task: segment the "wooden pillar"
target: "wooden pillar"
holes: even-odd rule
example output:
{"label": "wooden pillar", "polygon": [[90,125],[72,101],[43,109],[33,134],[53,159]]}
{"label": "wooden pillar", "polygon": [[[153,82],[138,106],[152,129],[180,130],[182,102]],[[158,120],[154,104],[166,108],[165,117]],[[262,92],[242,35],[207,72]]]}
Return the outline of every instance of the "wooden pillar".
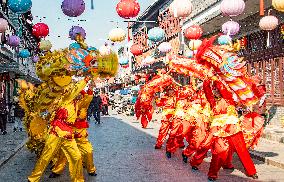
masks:
{"label": "wooden pillar", "polygon": [[284,88],[283,81],[284,83],[283,78],[283,71],[284,57],[281,57],[279,60],[279,87],[280,91],[279,89],[280,98],[280,102],[281,106],[284,106],[284,99],[283,94],[284,94],[283,92]]}
{"label": "wooden pillar", "polygon": [[274,104],[275,94],[274,96],[275,92],[275,71],[274,73],[275,69],[275,60],[273,59],[269,60],[271,61],[271,90],[270,92],[271,96],[272,104]]}

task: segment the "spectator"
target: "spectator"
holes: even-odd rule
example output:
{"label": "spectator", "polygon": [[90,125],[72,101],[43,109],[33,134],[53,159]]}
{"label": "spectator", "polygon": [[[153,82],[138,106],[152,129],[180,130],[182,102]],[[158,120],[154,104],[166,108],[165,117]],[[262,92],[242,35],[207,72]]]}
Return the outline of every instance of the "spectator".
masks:
{"label": "spectator", "polygon": [[100,113],[102,104],[102,100],[100,96],[98,91],[95,91],[94,96],[90,104],[89,109],[89,115],[90,117],[93,113],[93,115],[95,119],[97,124],[100,124]]}
{"label": "spectator", "polygon": [[0,91],[0,124],[1,134],[3,135],[7,134],[6,127],[7,120],[8,108],[8,104],[7,106],[6,101],[4,97],[4,93],[3,92],[1,93]]}
{"label": "spectator", "polygon": [[109,115],[108,112],[108,98],[107,94],[103,92],[101,95],[102,103],[102,114],[105,115]]}
{"label": "spectator", "polygon": [[12,113],[15,124],[14,125],[14,132],[18,131],[17,130],[21,131],[23,130],[22,123],[22,119],[24,116],[24,110],[20,107],[18,97],[14,97],[14,102],[12,106],[12,111],[13,111]]}

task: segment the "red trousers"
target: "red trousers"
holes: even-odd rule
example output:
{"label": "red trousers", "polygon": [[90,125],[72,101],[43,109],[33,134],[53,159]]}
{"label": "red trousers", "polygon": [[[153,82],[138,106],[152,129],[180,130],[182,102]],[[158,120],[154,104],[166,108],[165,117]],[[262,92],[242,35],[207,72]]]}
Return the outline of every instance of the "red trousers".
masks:
{"label": "red trousers", "polygon": [[206,136],[204,141],[200,144],[199,148],[198,148],[193,156],[190,161],[190,165],[193,166],[197,167],[202,163],[204,159],[207,155],[208,150],[210,149],[214,140],[213,139],[213,134],[209,132],[208,132]]}
{"label": "red trousers", "polygon": [[[175,152],[178,147],[180,147],[184,146],[183,141],[183,137],[182,133],[183,129],[182,124],[179,120],[172,120],[174,121],[167,120],[163,120],[162,123],[157,140],[156,145],[160,147],[164,142],[168,134],[169,133],[169,137],[167,142],[166,149],[169,152]],[[170,131],[170,134],[169,132]]]}
{"label": "red trousers", "polygon": [[231,161],[232,163],[233,153],[235,152],[237,153],[240,159],[242,164],[244,167],[246,171],[248,176],[252,176],[252,175],[256,174],[256,170],[254,164],[246,147],[242,131],[236,134],[225,138],[228,140],[230,148],[227,152],[223,152],[219,154],[213,154],[212,157],[209,170],[208,177],[214,178],[218,178],[218,173],[221,167],[230,167],[232,166]]}
{"label": "red trousers", "polygon": [[183,154],[188,157],[189,157],[197,150],[200,145],[204,140],[206,136],[206,133],[207,123],[201,123],[201,126],[191,126],[185,136],[187,143],[188,141],[188,146],[183,150]]}

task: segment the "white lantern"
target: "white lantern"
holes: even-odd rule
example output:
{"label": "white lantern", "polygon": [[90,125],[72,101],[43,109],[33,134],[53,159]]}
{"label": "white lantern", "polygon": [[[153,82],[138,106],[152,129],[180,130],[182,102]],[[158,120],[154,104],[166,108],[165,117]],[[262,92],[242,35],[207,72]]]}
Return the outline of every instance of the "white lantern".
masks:
{"label": "white lantern", "polygon": [[116,28],[112,30],[109,32],[109,39],[113,42],[121,42],[125,40],[126,36],[126,34],[124,30],[120,28]]}
{"label": "white lantern", "polygon": [[191,14],[192,10],[192,5],[191,0],[174,0],[171,4],[169,8],[170,13],[176,17],[187,17]]}

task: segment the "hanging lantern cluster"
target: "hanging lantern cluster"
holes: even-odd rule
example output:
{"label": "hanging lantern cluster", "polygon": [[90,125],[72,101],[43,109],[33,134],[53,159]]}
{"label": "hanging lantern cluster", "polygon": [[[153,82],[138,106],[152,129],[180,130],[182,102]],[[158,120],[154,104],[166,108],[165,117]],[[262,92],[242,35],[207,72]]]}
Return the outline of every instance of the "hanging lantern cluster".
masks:
{"label": "hanging lantern cluster", "polygon": [[70,36],[71,40],[75,40],[77,35],[81,35],[81,36],[84,40],[86,37],[86,33],[84,29],[85,28],[83,28],[79,26],[72,26],[72,27],[69,31],[69,38]]}
{"label": "hanging lantern cluster", "polygon": [[172,48],[171,44],[168,42],[164,42],[162,43],[158,46],[158,50],[162,53],[167,53],[171,52]]}
{"label": "hanging lantern cluster", "polygon": [[284,1],[282,0],[272,0],[272,5],[274,8],[275,9],[279,11],[284,12]]}
{"label": "hanging lantern cluster", "polygon": [[0,18],[0,33],[4,33],[8,28],[9,27],[8,24],[7,20],[3,18]]}
{"label": "hanging lantern cluster", "polygon": [[108,35],[109,40],[111,40],[113,42],[121,42],[125,40],[126,36],[126,34],[124,30],[120,28],[116,28],[114,29],[109,32],[109,37]]}
{"label": "hanging lantern cluster", "polygon": [[140,6],[138,2],[136,1],[138,0],[119,0],[121,1],[117,4],[116,9],[117,12],[119,16],[125,19],[128,19],[136,17],[139,14],[140,10]]}
{"label": "hanging lantern cluster", "polygon": [[142,45],[136,44],[135,44],[131,46],[130,51],[134,56],[137,56],[142,55],[143,51],[143,49],[144,49]]}
{"label": "hanging lantern cluster", "polygon": [[32,0],[8,0],[7,4],[8,8],[14,13],[21,14],[28,12],[31,8],[32,6]]}
{"label": "hanging lantern cluster", "polygon": [[49,29],[48,25],[47,25],[44,23],[38,23],[34,25],[32,29],[32,33],[35,37],[39,38],[43,38],[46,37],[49,33]]}
{"label": "hanging lantern cluster", "polygon": [[148,33],[148,39],[151,41],[155,42],[159,42],[163,40],[164,40],[165,36],[165,30],[161,28],[157,27],[150,29]]}
{"label": "hanging lantern cluster", "polygon": [[22,58],[27,58],[31,56],[31,54],[29,50],[27,49],[22,49],[19,53],[19,57]]}
{"label": "hanging lantern cluster", "polygon": [[[245,8],[245,4],[244,0],[233,0],[235,1],[229,0],[222,0],[220,9],[221,9],[222,14],[225,16],[233,17],[241,15],[244,12]],[[222,32],[227,35],[232,36],[236,35],[239,32],[240,28],[239,24],[236,22],[231,20],[226,22],[222,25]]]}
{"label": "hanging lantern cluster", "polygon": [[184,35],[187,40],[196,39],[194,40],[199,39],[200,39],[203,33],[203,32],[202,28],[198,25],[193,25],[189,27],[184,31]]}
{"label": "hanging lantern cluster", "polygon": [[235,17],[233,16],[238,16],[242,14],[245,8],[245,2],[242,0],[223,0],[221,3],[221,11],[224,16]]}
{"label": "hanging lantern cluster", "polygon": [[19,37],[15,35],[12,35],[8,37],[7,40],[7,44],[12,47],[16,47],[19,46],[20,42],[20,38]]}
{"label": "hanging lantern cluster", "polygon": [[222,25],[222,32],[227,35],[233,36],[237,34],[238,33],[240,29],[240,25],[236,22],[231,20],[226,22]]}
{"label": "hanging lantern cluster", "polygon": [[259,23],[260,28],[263,30],[269,31],[273,30],[278,27],[279,22],[277,18],[275,16],[269,15],[270,16],[265,16],[262,18],[261,19]]}
{"label": "hanging lantern cluster", "polygon": [[192,5],[191,0],[174,0],[171,4],[169,8],[170,13],[175,17],[182,18],[188,17],[191,13],[193,8],[192,9]]}
{"label": "hanging lantern cluster", "polygon": [[39,44],[39,49],[42,51],[50,51],[52,47],[52,45],[50,41],[48,40],[41,40]]}
{"label": "hanging lantern cluster", "polygon": [[77,17],[81,15],[85,10],[85,4],[84,0],[64,0],[62,3],[61,8],[63,12],[66,16],[73,17]]}

